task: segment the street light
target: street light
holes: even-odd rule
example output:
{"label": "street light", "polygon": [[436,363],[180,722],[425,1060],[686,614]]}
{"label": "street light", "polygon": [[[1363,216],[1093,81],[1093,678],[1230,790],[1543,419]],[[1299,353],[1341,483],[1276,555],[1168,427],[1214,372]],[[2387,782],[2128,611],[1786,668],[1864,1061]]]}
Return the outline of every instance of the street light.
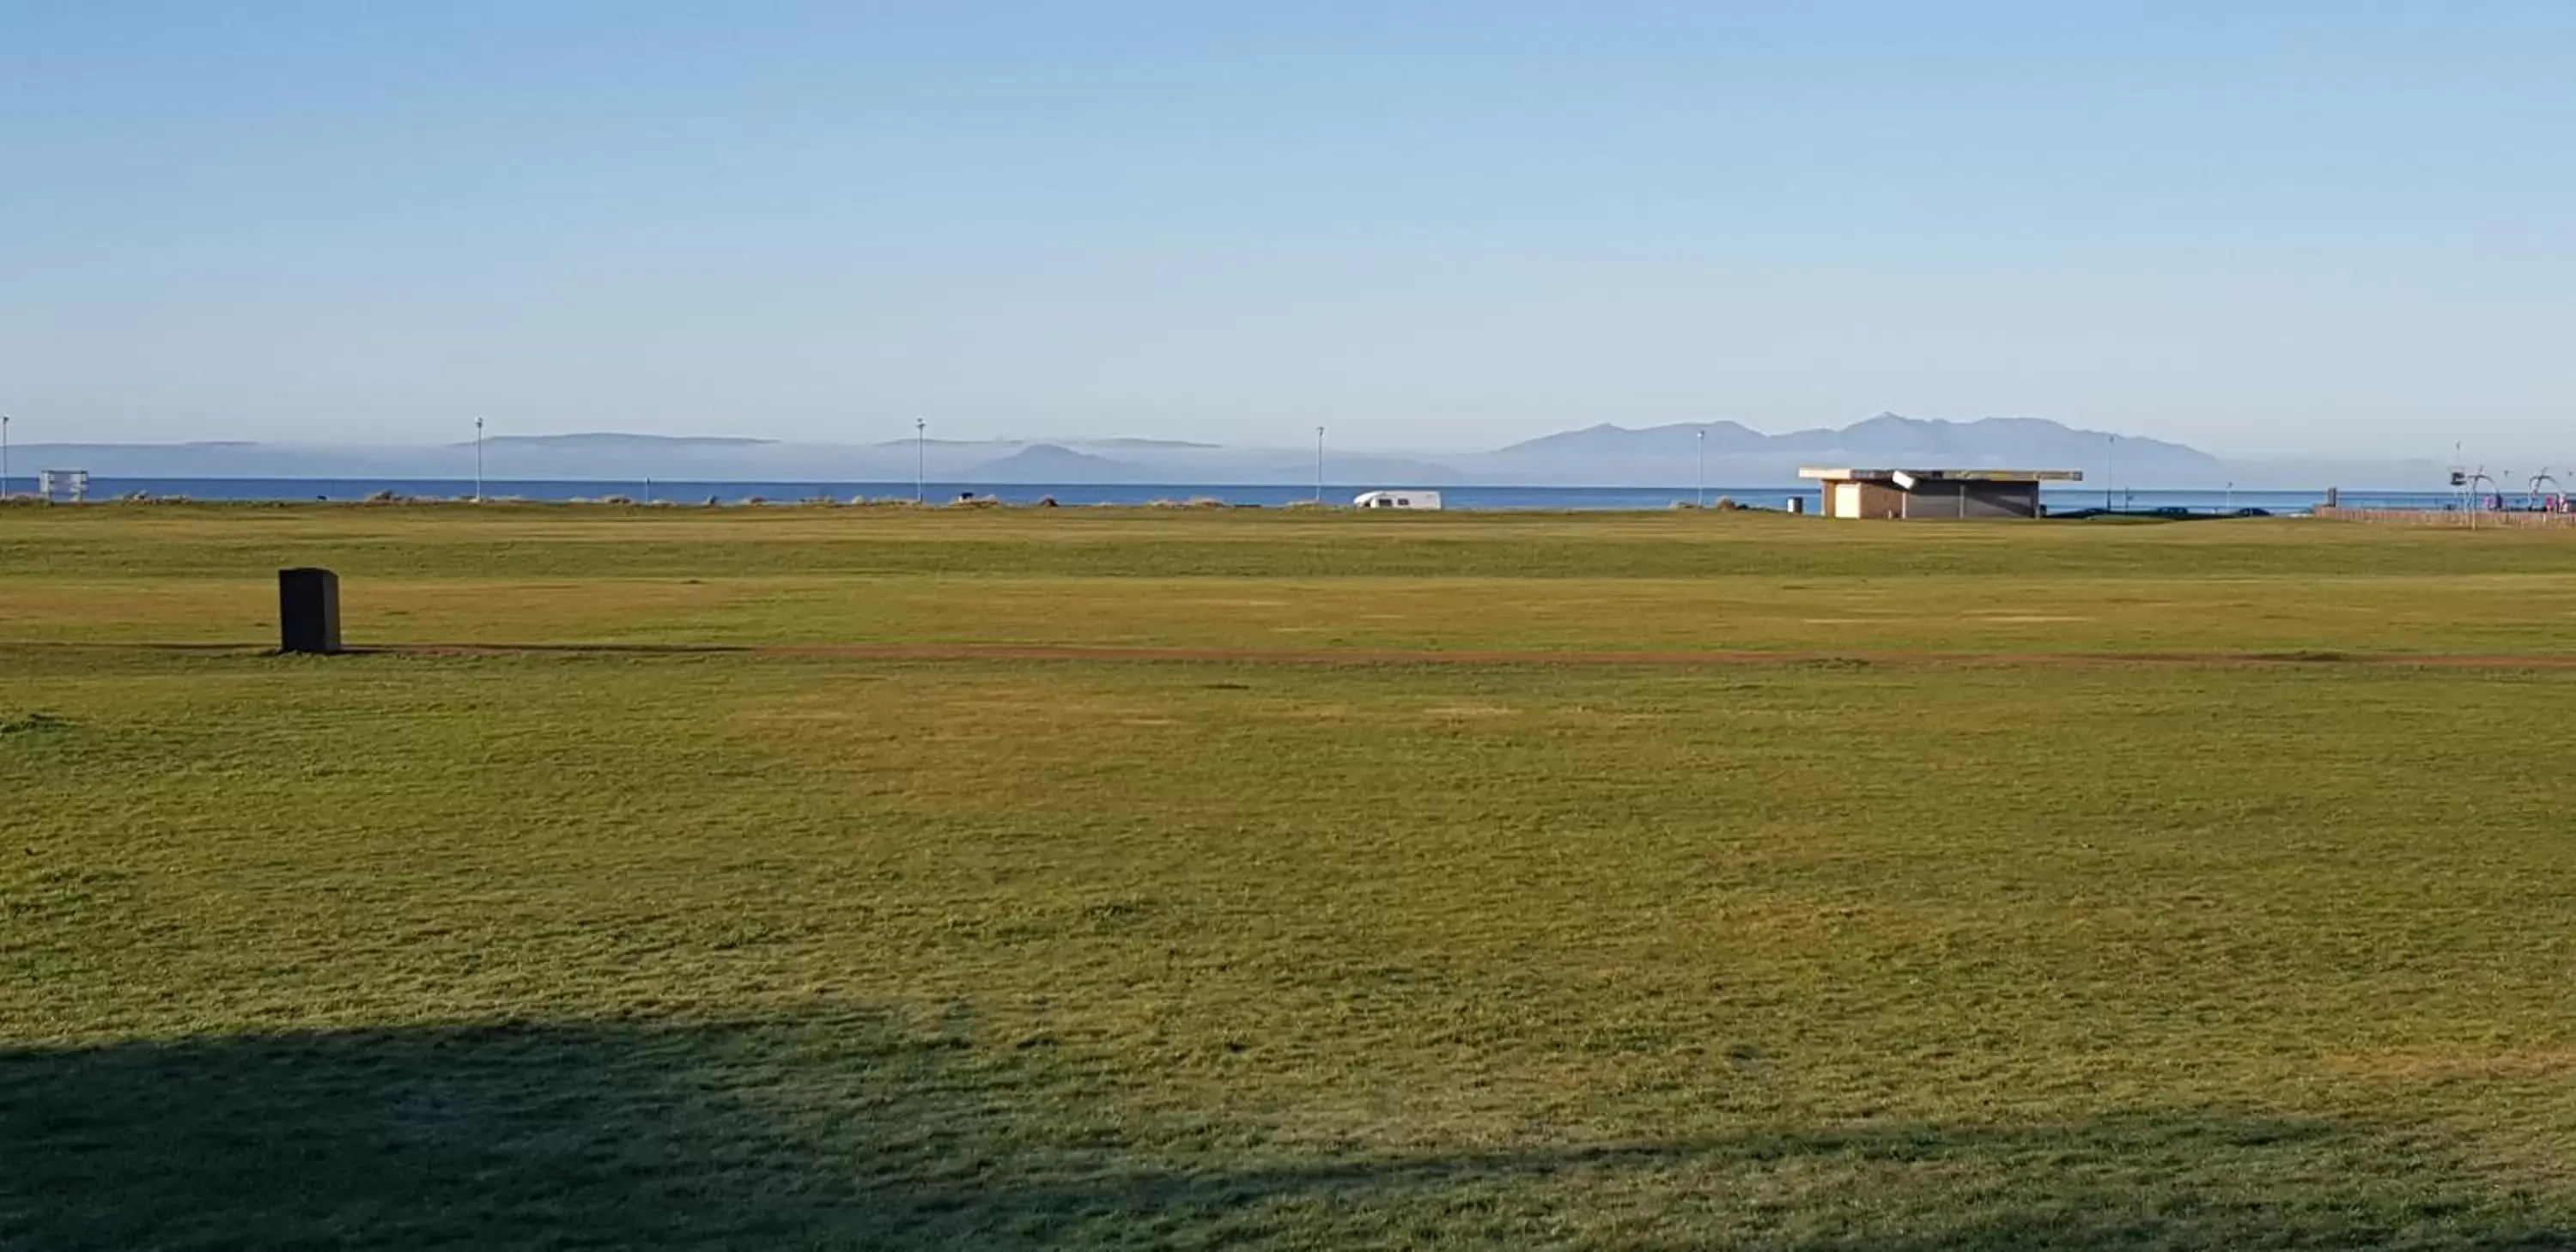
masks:
{"label": "street light", "polygon": [[485,503],[485,469],[484,465],[485,419],[479,415],[475,420],[475,472],[474,499],[477,504]]}
{"label": "street light", "polygon": [[0,502],[4,502],[10,497],[10,489],[8,429],[10,418],[5,414],[0,414]]}
{"label": "street light", "polygon": [[1702,427],[1696,433],[1695,494],[1696,507],[1705,508],[1706,504],[1705,485],[1705,460],[1706,428]]}
{"label": "street light", "polygon": [[916,505],[926,504],[926,418],[916,417]]}
{"label": "street light", "polygon": [[1316,428],[1316,472],[1314,502],[1318,505],[1322,505],[1324,497],[1325,427],[1319,424]]}

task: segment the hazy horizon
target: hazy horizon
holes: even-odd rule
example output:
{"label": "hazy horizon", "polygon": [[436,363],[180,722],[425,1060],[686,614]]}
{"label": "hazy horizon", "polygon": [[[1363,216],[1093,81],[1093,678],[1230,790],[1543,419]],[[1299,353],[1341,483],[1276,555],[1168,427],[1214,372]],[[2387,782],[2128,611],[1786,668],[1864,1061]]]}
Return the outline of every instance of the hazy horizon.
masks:
{"label": "hazy horizon", "polygon": [[2576,461],[2576,363],[2560,342],[2576,317],[2576,170],[2549,158],[2576,122],[2576,5],[2506,0],[2468,10],[2178,3],[2125,14],[2041,3],[1718,5],[1311,6],[1268,12],[1146,2],[1091,6],[604,3],[69,5],[0,1],[0,140],[19,194],[0,199],[0,403],[15,442],[458,443],[480,413],[497,433],[619,432],[872,443],[908,436],[918,415],[945,439],[1167,438],[1252,447],[1301,447],[1320,422],[1345,449],[1476,452],[1587,425],[1736,421],[1770,433],[1846,425],[1882,411],[1958,420],[2019,415],[2179,442],[2231,459],[2477,460]]}

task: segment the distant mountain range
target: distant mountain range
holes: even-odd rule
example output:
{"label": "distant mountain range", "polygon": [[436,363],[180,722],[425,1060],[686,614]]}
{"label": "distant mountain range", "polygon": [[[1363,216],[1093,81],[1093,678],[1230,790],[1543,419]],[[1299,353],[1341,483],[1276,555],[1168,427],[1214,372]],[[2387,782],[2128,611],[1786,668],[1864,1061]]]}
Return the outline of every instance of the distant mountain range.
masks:
{"label": "distant mountain range", "polygon": [[[1630,429],[1608,424],[1542,437],[1502,449],[1502,455],[1668,458],[1691,455],[1703,437],[1711,454],[1732,457],[1786,454],[1807,458],[1860,456],[1874,458],[1948,459],[1945,464],[1989,464],[1996,458],[2022,458],[2035,467],[2074,468],[2101,459],[2115,439],[2106,432],[2081,431],[2040,419],[1987,419],[1964,423],[1882,414],[1844,428],[1815,428],[1772,436],[1732,421]],[[2132,436],[2121,441],[2131,453],[2158,462],[2174,459],[2208,467],[2218,459],[2182,445]]]}
{"label": "distant mountain range", "polygon": [[1492,460],[1524,471],[1551,463],[1581,463],[1592,472],[1630,478],[1662,470],[1654,481],[1669,481],[1673,465],[1691,466],[1703,448],[1712,467],[1724,467],[1730,476],[1752,472],[1760,482],[1793,475],[1802,466],[2063,469],[2080,470],[2096,483],[2106,474],[2120,482],[2174,488],[2222,484],[2233,477],[2227,464],[2211,454],[2173,442],[2076,429],[2041,419],[1929,420],[1882,414],[1843,428],[1816,428],[1771,435],[1732,421],[1667,425],[1638,429],[1605,424],[1526,441],[1492,454]]}
{"label": "distant mountain range", "polygon": [[[616,451],[634,446],[640,441],[647,441],[653,446],[665,449],[690,448],[737,448],[774,446],[781,441],[752,437],[705,436],[644,436],[612,432],[584,432],[553,435],[505,435],[488,437],[484,442],[488,453],[494,447],[586,451]],[[469,441],[446,445],[453,448],[469,449],[474,445]]]}
{"label": "distant mountain range", "polygon": [[959,477],[968,482],[1003,484],[1058,483],[1075,484],[1108,483],[1141,483],[1153,481],[1145,465],[1076,451],[1058,445],[1042,444],[1026,447],[1002,457],[973,467]]}
{"label": "distant mountain range", "polygon": [[[2083,430],[2040,419],[1930,420],[1883,414],[1847,426],[1768,434],[1732,420],[1632,428],[1602,423],[1479,453],[1403,455],[1326,451],[1323,476],[1336,485],[1440,487],[1452,485],[1690,487],[1703,457],[1710,487],[1786,487],[1802,466],[2077,469],[2090,487],[2201,488],[2439,487],[2440,470],[2430,463],[2294,461],[2230,462],[2174,442]],[[969,484],[1272,485],[1312,483],[1317,471],[1313,449],[1237,448],[1185,441],[1114,438],[1019,441],[896,440],[866,445],[793,442],[741,437],[679,437],[599,433],[492,436],[483,445],[484,473],[491,480],[815,482],[832,484],[910,482],[918,468],[936,482]],[[472,446],[337,446],[226,441],[171,444],[35,444],[16,447],[11,460],[22,477],[44,468],[81,468],[106,478],[357,478],[459,480],[474,473]]]}

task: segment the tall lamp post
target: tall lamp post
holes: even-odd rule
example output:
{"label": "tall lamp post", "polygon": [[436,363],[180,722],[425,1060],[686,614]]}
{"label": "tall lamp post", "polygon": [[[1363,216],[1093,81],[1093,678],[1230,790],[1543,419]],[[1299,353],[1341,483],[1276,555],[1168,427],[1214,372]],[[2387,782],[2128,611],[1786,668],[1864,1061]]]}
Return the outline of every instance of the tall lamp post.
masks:
{"label": "tall lamp post", "polygon": [[2114,481],[2116,477],[2116,433],[2106,436],[2105,511],[2112,509],[2113,503]]}
{"label": "tall lamp post", "polygon": [[485,468],[484,463],[485,419],[479,415],[475,420],[475,474],[474,499],[477,504],[485,503]]}
{"label": "tall lamp post", "polygon": [[8,434],[9,416],[0,412],[0,502],[4,502],[9,498],[11,491],[11,482],[9,468]]}
{"label": "tall lamp post", "polygon": [[1702,427],[1696,433],[1695,490],[1695,506],[1705,509],[1706,505],[1705,480],[1705,460],[1706,428]]}
{"label": "tall lamp post", "polygon": [[926,418],[916,417],[916,505],[926,504]]}
{"label": "tall lamp post", "polygon": [[1316,428],[1316,471],[1314,501],[1316,505],[1322,505],[1324,497],[1325,427],[1319,424]]}

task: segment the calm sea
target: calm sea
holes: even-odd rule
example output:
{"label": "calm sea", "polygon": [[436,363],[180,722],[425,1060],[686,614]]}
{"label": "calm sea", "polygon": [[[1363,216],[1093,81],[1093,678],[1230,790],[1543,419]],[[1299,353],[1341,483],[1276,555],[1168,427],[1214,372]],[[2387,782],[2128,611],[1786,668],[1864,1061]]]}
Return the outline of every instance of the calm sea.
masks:
{"label": "calm sea", "polygon": [[[491,481],[484,488],[487,497],[557,502],[623,496],[634,500],[690,503],[794,502],[819,498],[913,499],[916,485],[906,482]],[[100,478],[92,481],[90,499],[110,499],[133,493],[213,501],[358,501],[383,491],[411,497],[469,498],[475,489],[471,480]],[[1314,498],[1312,486],[1007,484],[928,483],[925,494],[931,502],[949,502],[968,494],[1022,504],[1050,498],[1063,505],[1111,505],[1211,499],[1234,505],[1282,506]],[[1579,511],[1663,509],[1696,499],[1692,489],[1468,486],[1438,488],[1448,508],[1482,510]],[[2253,507],[2281,514],[2305,513],[2323,502],[2324,492],[2260,491],[2089,491],[2078,489],[2048,491],[2049,506],[2058,511],[2113,505],[2125,509],[2181,509],[2212,513]],[[1704,498],[1778,510],[1797,498],[1812,512],[1820,502],[1814,487],[1774,485],[1711,487]],[[2369,492],[2344,490],[2340,500],[2351,507],[2443,508],[2457,500],[2444,492]],[[1327,486],[1325,499],[1342,504],[1369,486]]]}

